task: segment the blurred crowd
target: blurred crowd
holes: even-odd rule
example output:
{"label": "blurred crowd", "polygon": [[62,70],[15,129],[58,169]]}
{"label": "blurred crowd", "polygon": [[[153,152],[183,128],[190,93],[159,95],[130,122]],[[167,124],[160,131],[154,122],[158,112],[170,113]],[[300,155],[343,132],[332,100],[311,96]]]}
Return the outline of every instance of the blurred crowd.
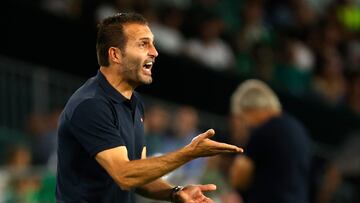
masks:
{"label": "blurred crowd", "polygon": [[57,121],[61,110],[56,109],[48,113],[43,113],[35,112],[30,114],[23,128],[18,131],[14,130],[9,130],[5,128],[0,128],[1,137],[7,140],[0,140],[1,149],[0,150],[1,157],[0,162],[0,202],[13,203],[39,203],[37,202],[48,203],[55,202],[55,185],[56,163],[57,135]]}
{"label": "blurred crowd", "polygon": [[[134,11],[141,13],[149,20],[150,26],[155,35],[156,45],[160,52],[172,55],[183,55],[219,74],[236,74],[240,78],[258,78],[268,83],[278,91],[284,91],[300,98],[310,98],[333,108],[340,108],[360,116],[360,1],[356,0],[170,0],[105,0],[101,1],[69,0],[40,0],[39,6],[50,13],[94,26],[102,19],[117,12]],[[57,119],[61,110],[57,109],[51,112],[30,114],[23,130],[26,134],[0,129],[0,133],[17,142],[1,140],[0,198],[0,202],[22,202],[27,203],[54,202],[56,159],[56,131]],[[313,202],[321,203],[340,202],[359,202],[360,186],[360,132],[353,132],[337,149],[333,149],[334,155],[313,155],[312,176],[310,196]],[[147,106],[145,125],[148,156],[157,156],[177,149],[189,143],[196,135],[209,126],[200,126],[201,118],[195,108],[188,106],[179,106],[173,109],[161,104],[152,104]],[[210,195],[217,202],[230,203],[242,203],[242,197],[235,185],[232,175],[234,156],[219,156],[195,160],[164,177],[171,182],[179,185],[201,183],[214,183],[218,185],[218,190]],[[215,139],[244,146],[246,142],[243,135],[247,134],[243,124],[229,117],[227,133],[218,133]],[[140,198],[138,202],[152,202]]]}
{"label": "blurred crowd", "polygon": [[94,26],[102,19],[117,12],[134,11],[141,13],[149,20],[151,28],[155,35],[157,46],[161,53],[166,53],[176,55],[185,55],[215,71],[236,74],[243,78],[256,77],[268,82],[279,91],[285,91],[300,97],[311,97],[332,107],[344,108],[360,115],[360,1],[356,0],[230,0],[226,1],[212,0],[188,0],[184,1],[176,0],[171,1],[159,0],[148,1],[144,0],[131,1],[127,0],[86,1],[76,0],[43,0],[41,6],[53,14],[84,21]]}

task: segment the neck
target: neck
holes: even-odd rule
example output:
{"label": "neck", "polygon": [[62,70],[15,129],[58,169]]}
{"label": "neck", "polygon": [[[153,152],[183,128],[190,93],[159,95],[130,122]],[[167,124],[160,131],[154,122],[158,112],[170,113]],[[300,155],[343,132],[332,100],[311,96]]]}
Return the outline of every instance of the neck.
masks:
{"label": "neck", "polygon": [[116,70],[118,69],[111,67],[105,67],[101,66],[100,69],[101,73],[105,76],[106,79],[110,84],[113,87],[121,94],[125,97],[125,98],[130,99],[132,95],[135,88],[124,79],[121,74],[119,74]]}

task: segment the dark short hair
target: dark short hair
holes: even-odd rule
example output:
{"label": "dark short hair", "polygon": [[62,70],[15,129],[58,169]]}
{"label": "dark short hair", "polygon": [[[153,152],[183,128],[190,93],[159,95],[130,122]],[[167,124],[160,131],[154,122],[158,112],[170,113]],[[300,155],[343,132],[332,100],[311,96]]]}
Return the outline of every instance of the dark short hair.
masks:
{"label": "dark short hair", "polygon": [[98,62],[100,66],[109,66],[108,53],[108,49],[111,47],[117,47],[123,52],[126,46],[127,38],[124,32],[123,28],[124,24],[133,23],[148,25],[146,19],[141,15],[137,13],[118,13],[114,15],[106,18],[98,25],[97,41],[96,45],[97,55]]}

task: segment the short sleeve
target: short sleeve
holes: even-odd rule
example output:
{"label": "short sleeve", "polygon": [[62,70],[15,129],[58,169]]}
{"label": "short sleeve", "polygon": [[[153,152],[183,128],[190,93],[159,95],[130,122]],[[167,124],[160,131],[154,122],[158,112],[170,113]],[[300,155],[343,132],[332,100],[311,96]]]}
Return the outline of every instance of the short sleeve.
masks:
{"label": "short sleeve", "polygon": [[94,156],[101,151],[119,146],[125,146],[124,141],[116,124],[117,120],[115,117],[115,113],[112,109],[111,104],[106,102],[99,99],[87,99],[78,105],[74,111],[71,120],[71,130],[73,135],[91,156]]}

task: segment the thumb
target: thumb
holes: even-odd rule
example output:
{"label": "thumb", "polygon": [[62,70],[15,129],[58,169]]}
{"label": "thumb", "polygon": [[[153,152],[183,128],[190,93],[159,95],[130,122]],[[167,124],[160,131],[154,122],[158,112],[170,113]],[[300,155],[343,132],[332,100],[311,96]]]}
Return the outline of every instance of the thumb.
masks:
{"label": "thumb", "polygon": [[205,132],[193,138],[194,141],[196,139],[201,140],[206,139],[212,137],[215,133],[214,129],[210,129]]}
{"label": "thumb", "polygon": [[201,191],[206,191],[204,192],[209,191],[213,191],[217,189],[216,185],[212,184],[208,184],[206,185],[198,185],[198,186]]}

